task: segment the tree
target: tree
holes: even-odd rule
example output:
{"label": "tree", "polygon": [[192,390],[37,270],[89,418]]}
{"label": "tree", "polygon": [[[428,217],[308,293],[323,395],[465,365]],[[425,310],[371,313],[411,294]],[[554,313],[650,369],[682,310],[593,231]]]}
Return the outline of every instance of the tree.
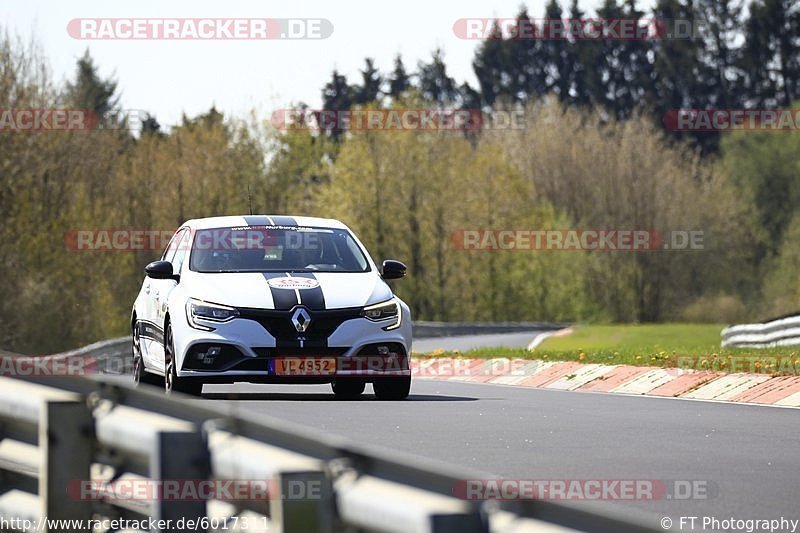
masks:
{"label": "tree", "polygon": [[[708,82],[713,76],[712,68],[702,59],[705,42],[697,30],[698,25],[696,12],[692,4],[686,0],[658,0],[653,12],[655,19],[667,21],[688,21],[692,24],[691,35],[681,35],[681,38],[659,38],[653,43],[654,60],[653,64],[655,80],[653,88],[652,107],[657,120],[662,120],[669,111],[680,109],[703,109],[711,107],[714,96],[710,91]],[[676,139],[684,138],[708,152],[716,149],[719,137],[716,132],[685,133],[672,131],[671,136]]]}
{"label": "tree", "polygon": [[695,12],[696,31],[701,38],[701,45],[698,50],[700,60],[705,68],[702,72],[708,76],[700,80],[704,89],[709,106],[722,109],[729,109],[739,107],[744,103],[744,94],[742,90],[743,74],[740,67],[740,50],[736,43],[742,36],[741,5],[738,0],[697,0],[693,4]]}
{"label": "tree", "polygon": [[199,114],[196,117],[190,118],[183,114],[182,117],[182,125],[187,128],[190,129],[197,126],[201,126],[207,128],[211,128],[220,127],[227,130],[227,128],[224,115],[218,111],[214,105],[212,105],[208,112]]}
{"label": "tree", "polygon": [[513,97],[514,91],[511,87],[512,74],[504,71],[509,68],[508,52],[509,46],[504,40],[499,26],[496,22],[493,26],[491,35],[479,45],[472,63],[473,70],[478,80],[480,91],[484,105],[490,107],[494,105],[498,98],[502,95]]}
{"label": "tree", "polygon": [[411,86],[411,79],[406,70],[400,54],[397,54],[394,61],[394,68],[389,80],[389,86],[390,88],[389,95],[394,99],[400,98]]}
{"label": "tree", "polygon": [[760,2],[752,1],[749,6],[750,16],[746,22],[745,29],[745,41],[742,51],[741,64],[747,89],[748,104],[755,107],[773,106],[777,104],[780,96],[776,81],[771,68],[775,52],[771,47],[773,38],[770,34],[767,10],[766,6]]}
{"label": "tree", "polygon": [[141,135],[150,135],[163,136],[163,132],[161,130],[161,126],[156,117],[148,113],[147,113],[141,124]]}
{"label": "tree", "polygon": [[723,168],[741,195],[752,203],[755,214],[755,221],[751,223],[765,235],[764,242],[759,242],[756,249],[759,262],[779,254],[787,228],[800,211],[800,162],[797,157],[800,147],[797,135],[772,132],[740,131],[723,136],[720,148]]}
{"label": "tree", "polygon": [[[562,35],[545,35],[543,40],[541,53],[544,64],[545,85],[548,92],[554,92],[558,97],[560,101],[565,101],[569,98],[570,81],[569,68],[567,64],[567,50],[571,43]],[[562,22],[562,11],[557,0],[549,0],[545,8],[545,15],[546,27],[551,28]]]}
{"label": "tree", "polygon": [[789,0],[754,0],[747,6],[750,14],[745,26],[745,42],[742,48],[741,61],[741,70],[746,81],[747,96],[752,105],[774,107],[780,105],[789,105],[796,97],[800,96],[800,11],[794,7],[796,3]]}
{"label": "tree", "polygon": [[452,106],[456,100],[458,94],[457,87],[455,80],[447,74],[447,71],[441,49],[437,49],[432,54],[431,61],[427,63],[420,61],[418,65],[418,71],[419,89],[424,99],[437,105],[443,107]]}
{"label": "tree", "polygon": [[[749,215],[738,191],[728,183],[723,174],[701,160],[698,154],[684,146],[673,146],[647,117],[636,115],[621,122],[598,112],[579,111],[550,101],[543,104],[529,103],[527,127],[511,134],[495,132],[514,166],[538,193],[532,205],[545,201],[566,218],[565,228],[616,228],[668,230],[701,230],[707,237],[706,250],[666,251],[653,239],[653,247],[641,252],[590,253],[581,274],[587,282],[581,292],[612,321],[658,321],[677,316],[682,306],[707,290],[747,294],[757,277],[750,256],[755,253],[753,233],[746,222],[732,227],[729,220],[749,221]],[[553,252],[573,255],[577,258],[581,252]]]}
{"label": "tree", "polygon": [[540,34],[529,35],[535,31],[539,31],[529,16],[527,9],[523,7],[518,14],[510,37],[505,42],[508,51],[503,64],[504,75],[509,81],[511,101],[519,103],[524,103],[544,95],[548,92],[548,60],[545,49],[545,36]]}
{"label": "tree", "polygon": [[354,95],[353,100],[355,104],[364,104],[378,100],[381,93],[381,89],[383,82],[382,76],[375,66],[373,58],[365,58],[365,68],[361,72],[362,79],[362,84],[353,88]]}
{"label": "tree", "polygon": [[[323,104],[323,110],[338,112],[350,110],[355,101],[354,89],[347,82],[346,76],[340,74],[335,69],[332,74],[332,79],[324,86],[322,94]],[[333,139],[337,139],[344,132],[337,121],[330,121],[326,123],[326,131]]]}
{"label": "tree", "polygon": [[[648,40],[636,39],[609,38],[591,42],[595,49],[594,57],[597,62],[597,68],[589,70],[588,83],[593,102],[613,113],[616,118],[621,119],[627,118],[636,112],[637,108],[645,104],[648,96],[652,94],[652,69],[649,58],[651,52]],[[639,22],[643,16],[642,12],[636,9],[632,2],[622,6],[615,0],[605,0],[602,6],[597,13],[600,18],[607,20],[631,19]]]}
{"label": "tree", "polygon": [[[565,51],[565,67],[568,78],[568,94],[566,100],[569,104],[584,107],[589,105],[591,101],[587,79],[587,72],[595,66],[595,49],[590,42],[579,39],[570,42]],[[571,22],[583,20],[585,14],[580,8],[577,0],[572,0],[569,15]],[[562,101],[566,99],[562,96]]]}
{"label": "tree", "polygon": [[117,82],[112,79],[102,79],[99,75],[96,67],[87,49],[82,57],[77,62],[76,72],[74,81],[67,83],[66,91],[67,101],[75,108],[89,110],[95,114],[100,124],[109,125],[118,123],[119,107],[119,97],[116,93],[117,89]]}

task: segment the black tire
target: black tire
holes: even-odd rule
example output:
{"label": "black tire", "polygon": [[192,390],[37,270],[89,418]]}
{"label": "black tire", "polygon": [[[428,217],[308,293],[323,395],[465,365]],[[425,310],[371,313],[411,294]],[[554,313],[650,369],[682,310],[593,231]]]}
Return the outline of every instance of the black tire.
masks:
{"label": "black tire", "polygon": [[134,384],[138,386],[141,384],[160,386],[162,385],[161,377],[150,373],[146,371],[141,352],[141,348],[140,339],[135,325],[132,331],[132,349],[133,367],[132,371]]}
{"label": "black tire", "polygon": [[358,379],[340,379],[332,381],[332,389],[337,399],[356,399],[364,392],[366,383],[362,380]]}
{"label": "black tire", "polygon": [[175,362],[173,336],[171,325],[168,321],[165,328],[164,337],[165,363],[165,377],[164,381],[165,391],[167,395],[176,392],[194,396],[201,396],[203,385],[202,381],[178,377],[176,371],[176,366]]}
{"label": "black tire", "polygon": [[401,400],[407,398],[410,392],[411,380],[411,376],[405,376],[401,377],[396,377],[377,379],[373,382],[373,387],[376,397],[381,400]]}

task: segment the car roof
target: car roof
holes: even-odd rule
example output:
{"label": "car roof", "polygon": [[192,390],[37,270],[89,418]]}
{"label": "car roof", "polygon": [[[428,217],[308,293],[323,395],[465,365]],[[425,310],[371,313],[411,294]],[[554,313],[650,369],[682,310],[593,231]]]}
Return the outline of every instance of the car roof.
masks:
{"label": "car roof", "polygon": [[190,227],[196,229],[208,229],[215,228],[274,225],[277,226],[301,226],[331,228],[347,229],[346,225],[339,221],[334,219],[285,215],[239,215],[235,216],[224,216],[193,219],[187,221],[180,227]]}

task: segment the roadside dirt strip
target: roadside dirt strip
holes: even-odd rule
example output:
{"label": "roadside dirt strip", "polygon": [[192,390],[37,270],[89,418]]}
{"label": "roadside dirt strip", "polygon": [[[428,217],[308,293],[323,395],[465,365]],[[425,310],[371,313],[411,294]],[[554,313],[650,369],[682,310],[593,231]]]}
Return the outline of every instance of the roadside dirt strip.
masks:
{"label": "roadside dirt strip", "polygon": [[800,376],[774,376],[770,374],[746,373],[725,373],[686,369],[646,367],[618,365],[583,364],[576,362],[559,362],[517,359],[414,358],[412,364],[412,373],[415,378],[471,382],[559,390],[602,392],[721,401],[790,407],[800,407]]}

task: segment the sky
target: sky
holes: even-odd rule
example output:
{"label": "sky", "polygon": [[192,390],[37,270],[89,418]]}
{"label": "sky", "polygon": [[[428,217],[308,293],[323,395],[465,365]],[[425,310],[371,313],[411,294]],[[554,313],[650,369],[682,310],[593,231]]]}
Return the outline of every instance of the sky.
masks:
{"label": "sky", "polygon": [[[367,56],[374,58],[379,69],[386,74],[392,70],[394,56],[401,52],[408,71],[415,70],[418,61],[429,59],[433,49],[442,48],[450,77],[477,85],[470,64],[479,41],[457,38],[452,27],[458,18],[513,17],[522,5],[521,0],[406,0],[395,3],[337,0],[276,1],[272,0],[172,0],[168,2],[148,0],[69,0],[5,0],[0,3],[0,23],[8,32],[38,42],[49,62],[54,79],[61,82],[74,76],[75,62],[88,48],[102,76],[117,79],[123,109],[145,110],[154,114],[162,125],[178,124],[183,113],[192,116],[206,111],[213,105],[226,114],[244,116],[253,109],[263,116],[296,102],[304,102],[317,109],[321,104],[321,89],[336,67],[352,83],[360,80],[359,72]],[[77,18],[303,18],[326,19],[334,26],[330,38],[309,40],[196,41],[182,40],[86,40],[73,38],[67,31],[68,22]],[[528,0],[526,4],[532,17],[542,17],[545,0]],[[600,1],[580,0],[581,8],[591,14]]]}

